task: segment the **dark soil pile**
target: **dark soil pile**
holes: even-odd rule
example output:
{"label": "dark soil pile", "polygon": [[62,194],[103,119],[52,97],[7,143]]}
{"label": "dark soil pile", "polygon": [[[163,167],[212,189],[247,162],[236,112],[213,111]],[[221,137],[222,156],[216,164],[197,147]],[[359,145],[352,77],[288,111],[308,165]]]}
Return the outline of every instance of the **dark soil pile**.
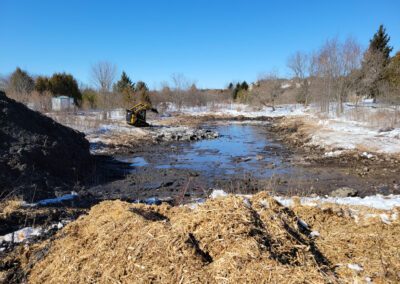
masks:
{"label": "dark soil pile", "polygon": [[24,105],[9,98],[2,92],[0,92],[0,198],[13,195],[21,196],[29,202],[56,196],[56,192],[71,191],[75,185],[82,184],[90,174],[92,166],[92,160],[89,150],[89,142],[85,139],[84,134],[64,126],[37,112],[31,110]]}

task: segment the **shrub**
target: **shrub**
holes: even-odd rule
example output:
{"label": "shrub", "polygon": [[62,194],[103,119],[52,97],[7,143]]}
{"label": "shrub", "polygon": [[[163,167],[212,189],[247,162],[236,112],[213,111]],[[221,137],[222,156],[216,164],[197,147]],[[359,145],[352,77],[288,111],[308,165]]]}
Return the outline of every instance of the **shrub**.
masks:
{"label": "shrub", "polygon": [[93,109],[97,108],[99,97],[98,93],[95,90],[88,88],[82,92],[82,105],[84,108],[88,108]]}

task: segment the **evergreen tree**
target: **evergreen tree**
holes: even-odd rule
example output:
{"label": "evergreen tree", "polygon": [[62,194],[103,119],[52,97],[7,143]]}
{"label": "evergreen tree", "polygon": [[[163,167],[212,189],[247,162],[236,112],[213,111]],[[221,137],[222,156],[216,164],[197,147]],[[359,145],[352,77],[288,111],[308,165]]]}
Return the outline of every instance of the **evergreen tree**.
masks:
{"label": "evergreen tree", "polygon": [[241,85],[241,89],[246,90],[248,90],[248,85],[246,81],[243,81]]}
{"label": "evergreen tree", "polygon": [[121,78],[113,87],[114,91],[121,93],[124,91],[125,87],[126,87],[130,86],[134,88],[134,84],[124,71],[123,70],[121,77]]}
{"label": "evergreen tree", "polygon": [[383,79],[391,85],[391,87],[396,88],[400,88],[400,51],[398,51],[390,60],[383,73]]}
{"label": "evergreen tree", "polygon": [[136,91],[147,91],[149,90],[146,84],[147,83],[145,83],[142,81],[138,81],[136,84],[135,92]]}
{"label": "evergreen tree", "polygon": [[356,92],[360,95],[367,95],[370,97],[375,98],[380,95],[379,86],[383,79],[385,66],[390,62],[390,52],[394,49],[388,45],[390,38],[386,32],[386,30],[383,25],[380,25],[379,30],[375,33],[370,41],[370,45],[367,51],[363,55],[363,59],[361,63],[361,68],[359,72],[358,71],[359,75],[356,81]]}
{"label": "evergreen tree", "polygon": [[29,76],[27,72],[22,70],[18,67],[17,67],[15,71],[12,74],[9,80],[8,91],[14,92],[22,94],[23,93],[29,93],[33,91],[34,89],[35,84],[33,79]]}
{"label": "evergreen tree", "polygon": [[125,105],[129,105],[135,103],[135,93],[134,89],[132,85],[128,85],[123,89],[122,96],[122,101]]}
{"label": "evergreen tree", "polygon": [[231,81],[228,86],[228,90],[232,90],[233,88],[233,84]]}
{"label": "evergreen tree", "polygon": [[49,91],[50,86],[49,85],[49,79],[47,77],[43,77],[39,76],[36,81],[35,88],[35,90],[39,92],[40,93],[42,93],[46,91]]}
{"label": "evergreen tree", "polygon": [[61,95],[68,96],[74,98],[75,104],[79,104],[80,100],[81,102],[82,96],[80,90],[79,90],[77,81],[74,79],[72,75],[64,73],[55,73],[49,80],[49,89],[53,95]]}
{"label": "evergreen tree", "polygon": [[239,83],[238,82],[233,90],[233,93],[232,94],[233,100],[236,100],[238,96],[238,94],[241,89],[241,84]]}
{"label": "evergreen tree", "polygon": [[383,25],[380,25],[379,30],[375,33],[373,37],[370,41],[370,45],[369,48],[373,51],[378,51],[383,55],[386,60],[385,59],[385,64],[388,63],[390,53],[393,49],[393,47],[390,47],[388,44],[390,40],[389,36],[386,32],[386,27],[385,29]]}

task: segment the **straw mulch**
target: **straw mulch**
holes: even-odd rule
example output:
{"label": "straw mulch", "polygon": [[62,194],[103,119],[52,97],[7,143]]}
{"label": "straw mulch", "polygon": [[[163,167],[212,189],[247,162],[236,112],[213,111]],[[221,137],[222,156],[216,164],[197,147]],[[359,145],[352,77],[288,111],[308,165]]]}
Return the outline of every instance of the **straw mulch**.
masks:
{"label": "straw mulch", "polygon": [[[35,263],[28,271],[30,283],[186,283],[192,282],[203,283],[330,283],[364,281],[367,276],[377,281],[390,278],[396,281],[399,259],[393,258],[399,243],[395,236],[399,231],[398,224],[358,228],[351,217],[339,217],[333,213],[312,207],[298,206],[292,210],[280,205],[266,193],[262,192],[250,199],[251,206],[241,197],[231,195],[209,200],[193,211],[184,206],[172,207],[168,205],[152,206],[115,201],[105,201],[93,207],[87,216],[83,216],[60,231],[54,241],[37,246],[36,250],[46,247],[48,251],[37,262],[33,257],[35,253],[33,247],[26,253],[27,259],[24,263]],[[356,271],[347,267],[347,263],[356,263],[363,267],[364,271]],[[310,235],[310,225],[317,227],[321,235],[317,238]],[[387,271],[374,266],[377,261],[383,261]],[[300,224],[297,216],[308,223],[309,227],[305,228]],[[379,230],[379,239],[372,236],[375,229]],[[378,240],[381,254],[373,246]],[[336,266],[340,260],[343,266]],[[386,252],[391,255],[382,257]]]}

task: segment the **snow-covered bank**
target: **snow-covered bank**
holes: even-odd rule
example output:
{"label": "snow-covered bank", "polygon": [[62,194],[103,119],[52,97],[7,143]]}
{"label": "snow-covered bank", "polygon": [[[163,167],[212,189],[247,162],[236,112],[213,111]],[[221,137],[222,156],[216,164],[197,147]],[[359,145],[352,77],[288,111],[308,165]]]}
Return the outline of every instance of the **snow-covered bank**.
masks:
{"label": "snow-covered bank", "polygon": [[265,116],[269,117],[292,116],[303,115],[307,108],[300,104],[292,104],[282,105],[276,106],[274,111],[271,107],[255,107],[244,104],[230,103],[232,104],[212,104],[205,106],[190,107],[184,106],[179,109],[176,105],[169,103],[171,104],[167,104],[166,112],[182,114],[196,116],[213,116],[234,117],[243,116],[251,118],[261,117]]}
{"label": "snow-covered bank", "polygon": [[378,104],[366,103],[357,104],[347,103],[344,106],[344,111],[341,115],[337,116],[335,110],[336,106],[332,103],[331,110],[328,114],[319,112],[320,110],[317,106],[313,105],[307,107],[297,104],[291,104],[276,106],[274,111],[271,107],[256,108],[242,104],[217,104],[199,107],[186,107],[178,108],[172,104],[168,104],[167,111],[194,116],[204,116],[237,117],[241,116],[250,118],[265,117],[285,117],[296,120],[303,123],[304,127],[302,127],[303,132],[309,139],[308,143],[311,145],[321,146],[327,150],[327,156],[337,156],[353,150],[364,152],[367,157],[371,157],[375,154],[400,154],[400,117],[396,117],[396,109],[393,107],[384,107]]}

